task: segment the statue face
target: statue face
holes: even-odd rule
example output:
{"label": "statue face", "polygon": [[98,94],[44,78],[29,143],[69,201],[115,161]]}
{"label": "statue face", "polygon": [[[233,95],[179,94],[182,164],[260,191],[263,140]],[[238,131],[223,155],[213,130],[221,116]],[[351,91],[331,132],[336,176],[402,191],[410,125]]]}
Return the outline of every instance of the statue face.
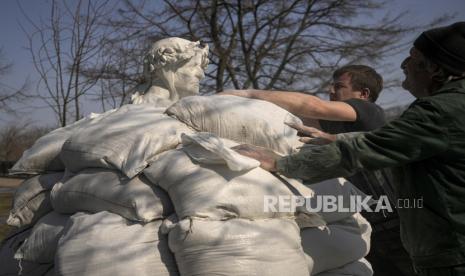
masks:
{"label": "statue face", "polygon": [[208,53],[209,49],[207,45],[175,37],[171,37],[159,41],[153,44],[152,48],[146,56],[144,60],[144,74],[147,79],[151,80],[152,84],[157,81],[162,81],[157,83],[169,90],[169,96],[170,100],[175,101],[183,97],[199,94],[199,81],[204,78],[204,71],[208,64]]}
{"label": "statue face", "polygon": [[205,77],[204,70],[202,66],[202,56],[200,52],[193,57],[188,61],[174,71],[174,77],[173,79],[176,90],[180,98],[191,95],[195,95],[199,93],[199,82]]}

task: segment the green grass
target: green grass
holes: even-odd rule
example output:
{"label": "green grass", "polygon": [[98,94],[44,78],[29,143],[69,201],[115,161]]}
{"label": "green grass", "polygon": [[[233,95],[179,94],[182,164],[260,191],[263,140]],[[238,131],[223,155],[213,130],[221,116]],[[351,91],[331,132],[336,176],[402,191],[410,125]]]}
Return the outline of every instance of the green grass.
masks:
{"label": "green grass", "polygon": [[6,224],[6,222],[5,222],[8,217],[10,209],[11,209],[13,193],[0,193],[0,222],[1,220],[0,227],[0,241],[4,239],[9,232],[14,228]]}

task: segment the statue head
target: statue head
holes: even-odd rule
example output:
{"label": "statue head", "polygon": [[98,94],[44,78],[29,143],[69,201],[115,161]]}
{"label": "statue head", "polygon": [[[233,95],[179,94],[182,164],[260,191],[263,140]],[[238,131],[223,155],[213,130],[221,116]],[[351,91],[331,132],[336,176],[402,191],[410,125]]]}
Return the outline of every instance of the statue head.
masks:
{"label": "statue head", "polygon": [[163,84],[170,93],[170,100],[176,100],[185,96],[194,95],[199,93],[199,82],[204,76],[204,71],[208,64],[208,45],[204,45],[199,42],[194,42],[184,39],[175,37],[171,37],[155,42],[144,58],[144,77],[149,81],[157,80]]}

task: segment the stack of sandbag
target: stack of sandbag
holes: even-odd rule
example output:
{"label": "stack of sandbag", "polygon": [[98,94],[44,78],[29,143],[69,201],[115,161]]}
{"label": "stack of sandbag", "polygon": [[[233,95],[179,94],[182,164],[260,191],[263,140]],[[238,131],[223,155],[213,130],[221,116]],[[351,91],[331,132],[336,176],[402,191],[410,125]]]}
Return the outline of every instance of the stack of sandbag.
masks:
{"label": "stack of sandbag", "polygon": [[[144,170],[144,174],[153,183],[167,191],[173,203],[177,217],[168,226],[170,249],[174,252],[181,275],[206,275],[220,273],[227,275],[282,275],[285,267],[292,275],[299,274],[313,275],[338,269],[349,271],[369,252],[371,228],[368,222],[359,214],[349,208],[351,196],[366,196],[345,179],[335,179],[311,185],[310,189],[294,179],[276,177],[258,167],[255,160],[248,160],[230,149],[235,143],[208,133],[198,133],[193,135],[183,135],[183,147],[160,154],[149,167]],[[348,211],[318,212],[319,217],[304,208],[293,211],[266,212],[264,206],[264,198],[268,196],[284,198],[300,194],[308,199],[310,210],[317,210],[316,196],[333,196],[341,199]],[[296,212],[307,212],[300,217],[299,224],[296,223]],[[372,274],[366,268],[360,276]],[[320,217],[329,224],[324,228]],[[238,256],[235,261],[231,260],[231,255]],[[305,252],[303,260],[301,249]],[[262,256],[257,259],[253,255]],[[286,258],[282,258],[284,251]],[[303,265],[307,266],[306,272]]]}
{"label": "stack of sandbag", "polygon": [[[214,96],[210,97],[185,97],[167,109],[166,113],[177,118],[196,130],[213,133],[221,137],[243,143],[248,143],[264,147],[270,148],[279,153],[288,154],[295,152],[297,147],[301,146],[293,129],[287,127],[286,122],[299,122],[299,119],[270,103],[263,101],[253,101],[239,97],[231,96]],[[327,228],[315,227],[306,227],[305,221],[300,221],[303,248],[306,254],[310,273],[315,274],[336,269],[358,262],[369,252],[371,228],[368,222],[358,213],[337,210],[332,212],[320,212],[321,217],[328,223]],[[186,185],[187,180],[193,177],[197,179],[214,179],[213,174],[218,172],[221,176],[224,172],[218,167],[208,170],[204,164],[201,171],[182,159],[183,154],[179,152],[170,152],[160,156],[160,158],[170,155],[175,163],[167,167],[176,167],[179,163],[189,171],[196,171],[187,175],[173,173],[173,175],[158,172],[160,165],[155,164],[146,170],[147,175],[157,175],[161,180],[151,179],[169,192],[179,218],[192,216],[193,207],[197,208],[199,218],[207,213],[209,218],[218,219],[222,216],[240,218],[245,217],[252,218],[258,214],[250,214],[251,209],[244,210],[237,207],[241,205],[240,198],[233,196],[232,188],[219,188],[221,181],[211,181],[219,185],[204,185],[212,187],[209,200],[214,200],[215,204],[205,203],[207,199],[199,196],[195,203],[195,197],[189,196],[192,201],[186,202],[181,191],[190,190],[196,195],[195,189],[203,190],[205,187],[193,185]],[[332,179],[318,184],[309,185],[315,193],[315,199],[310,201],[311,208],[316,210],[317,203],[313,203],[319,196],[332,196],[344,201],[343,207],[348,208],[351,202],[350,196],[367,196],[344,179]],[[244,182],[251,183],[257,183],[261,187],[267,187],[270,195],[286,195],[281,192],[274,193],[264,183],[273,183],[264,176],[257,175]],[[247,198],[259,200],[262,204],[264,194],[257,193],[251,186],[243,190],[252,192]],[[202,164],[202,159],[195,156],[192,149],[183,149],[190,158]],[[366,268],[361,275],[371,275],[370,270]],[[228,202],[224,202],[222,190],[226,197],[233,198]],[[169,184],[166,180],[172,178],[177,185]],[[217,206],[215,211],[205,209],[204,205],[213,210]],[[246,203],[245,206],[255,206],[251,203]],[[232,178],[224,177],[227,181]],[[206,156],[202,152],[199,156]],[[271,187],[278,187],[274,183]]]}
{"label": "stack of sandbag", "polygon": [[[186,125],[162,113],[165,110],[147,105],[129,105],[100,115],[86,118],[68,127],[57,130],[41,138],[21,159],[15,166],[15,173],[44,173],[24,181],[17,190],[8,223],[21,228],[8,239],[2,249],[8,263],[1,267],[11,267],[7,272],[0,269],[0,274],[30,271],[42,276],[45,263],[47,272],[62,275],[128,275],[130,270],[139,275],[178,275],[176,264],[167,244],[167,236],[158,235],[162,220],[173,212],[170,199],[163,190],[150,184],[144,176],[138,174],[156,154],[180,145],[180,134],[193,132]],[[43,172],[62,170],[52,175]],[[118,260],[119,266],[107,265]],[[21,229],[30,228],[25,234]],[[128,252],[132,257],[124,258]],[[26,271],[21,264],[27,264]],[[131,252],[123,251],[130,248]]]}
{"label": "stack of sandbag", "polygon": [[127,275],[131,270],[138,275],[178,275],[176,264],[172,255],[168,248],[167,237],[158,232],[163,219],[173,213],[173,208],[167,194],[161,189],[150,184],[144,176],[140,175],[129,179],[120,172],[115,170],[99,169],[85,169],[62,183],[56,183],[51,193],[51,200],[55,211],[71,215],[70,220],[63,231],[58,243],[54,262],[56,275]]}
{"label": "stack of sandbag", "polygon": [[[144,171],[144,175],[153,183],[165,190],[169,195],[173,203],[177,219],[172,219],[165,228],[169,234],[169,246],[175,255],[179,270],[182,275],[309,275],[309,266],[300,242],[300,231],[295,219],[296,211],[280,212],[267,212],[264,207],[264,196],[282,197],[302,194],[308,197],[314,195],[311,190],[295,180],[289,179],[283,181],[259,167],[258,161],[242,156],[229,148],[238,144],[209,133],[198,133],[193,135],[183,135],[183,147],[160,154]],[[323,226],[324,222],[316,214],[308,213],[306,217],[306,225]]]}
{"label": "stack of sandbag", "polygon": [[[264,197],[300,196],[312,198],[319,194],[353,194],[354,190],[350,183],[333,180],[334,185],[306,186],[294,179],[276,176],[261,169],[257,161],[240,155],[229,148],[240,143],[248,143],[270,148],[282,154],[294,153],[301,144],[295,131],[283,122],[298,122],[299,119],[277,106],[266,102],[230,96],[190,97],[180,100],[167,110],[146,104],[124,106],[116,110],[82,120],[67,129],[60,129],[41,138],[15,166],[18,173],[42,173],[24,182],[18,190],[9,222],[21,228],[7,240],[0,253],[8,260],[8,268],[32,271],[30,275],[126,275],[131,273],[139,275],[313,275],[317,273],[340,273],[344,271],[363,271],[363,246],[357,240],[366,241],[369,231],[361,217],[354,213],[315,213],[302,207],[283,212],[264,210]],[[337,253],[339,260],[330,262],[326,259],[335,246],[331,239],[343,240],[346,236],[352,240]],[[321,238],[324,233],[337,233],[332,236]],[[59,146],[51,146],[54,140],[55,136]],[[60,171],[53,174],[45,174],[51,171]]]}
{"label": "stack of sandbag", "polygon": [[31,177],[23,182],[16,191],[13,200],[13,205],[6,223],[18,228],[6,238],[2,242],[0,250],[0,275],[52,275],[54,251],[56,250],[56,242],[63,227],[67,220],[67,216],[62,216],[54,212],[52,206],[50,196],[52,187],[63,177],[63,173],[55,173]]}
{"label": "stack of sandbag", "polygon": [[[56,275],[122,275],[121,271],[136,271],[140,275],[150,275],[155,272],[159,275],[178,275],[174,258],[168,248],[166,235],[158,235],[162,219],[172,213],[171,201],[163,190],[149,185],[142,175],[129,180],[117,171],[101,171],[90,169],[71,177],[66,177],[60,183],[56,174],[37,176],[25,181],[15,195],[14,206],[10,214],[9,222],[17,222],[16,226],[21,227],[18,231],[5,240],[0,252],[2,259],[0,267],[0,275],[16,275],[22,271],[26,275],[43,275],[53,270]],[[37,206],[49,206],[48,213],[42,208],[31,208]],[[107,265],[119,259],[118,264],[126,269],[113,265]],[[131,248],[130,257],[123,258]],[[38,197],[44,192],[46,196]],[[52,191],[48,190],[53,185]],[[77,211],[89,211],[84,213]],[[107,212],[108,208],[112,213]]]}

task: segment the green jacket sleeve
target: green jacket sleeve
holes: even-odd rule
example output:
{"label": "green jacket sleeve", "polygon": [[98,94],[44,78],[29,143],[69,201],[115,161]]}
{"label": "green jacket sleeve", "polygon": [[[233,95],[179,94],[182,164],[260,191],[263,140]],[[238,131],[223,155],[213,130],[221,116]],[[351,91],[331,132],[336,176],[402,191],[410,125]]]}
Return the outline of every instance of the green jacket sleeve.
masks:
{"label": "green jacket sleeve", "polygon": [[348,139],[342,139],[328,145],[315,147],[305,147],[299,153],[281,158],[277,162],[278,172],[290,177],[299,178],[314,182],[330,178],[349,176],[362,169],[373,170],[389,167],[399,166],[422,160],[444,151],[448,148],[447,118],[439,107],[427,100],[417,100],[404,112],[400,118],[391,122],[383,127],[371,132],[366,132]]}

